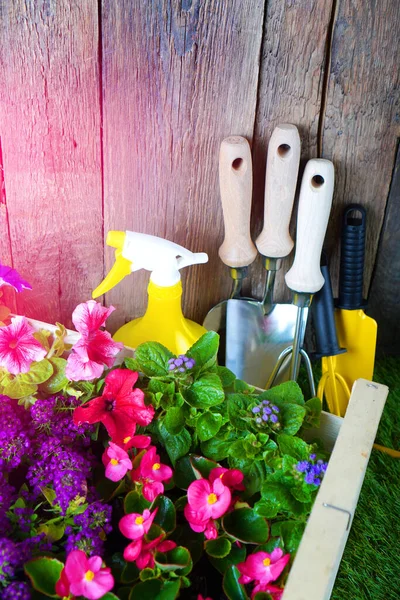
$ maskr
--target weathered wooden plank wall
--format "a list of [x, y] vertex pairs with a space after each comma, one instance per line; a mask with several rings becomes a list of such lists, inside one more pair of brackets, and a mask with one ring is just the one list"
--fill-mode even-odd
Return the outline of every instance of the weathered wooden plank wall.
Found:
[[[103, 274], [103, 252], [99, 80], [97, 1], [85, 0], [83, 11], [79, 3], [14, 0], [0, 2], [0, 70], [1, 134], [5, 189], [5, 208], [8, 215], [10, 248], [13, 266], [32, 284], [34, 291], [21, 293], [17, 299], [18, 312], [47, 321], [61, 320], [69, 324], [74, 305], [86, 299]], [[10, 261], [6, 251], [2, 260]], [[6, 226], [2, 224], [1, 234]]]
[[[318, 154], [335, 161], [337, 184], [327, 244], [333, 255], [333, 280], [337, 279], [338, 231], [342, 204], [355, 200], [369, 206], [369, 217], [366, 291], [374, 268], [399, 133], [398, 84], [400, 4], [394, 0], [287, 0], [156, 0], [145, 2], [134, 0], [69, 2], [0, 0], [0, 131], [4, 180], [0, 195], [0, 261], [16, 266], [35, 288], [18, 296], [18, 311], [47, 321], [62, 320], [68, 325], [74, 305], [87, 299], [113, 261], [112, 252], [103, 245], [108, 229], [129, 229], [164, 236], [193, 250], [209, 252], [209, 265], [192, 268], [186, 272], [184, 304], [187, 315], [200, 321], [212, 305], [229, 294], [230, 278], [217, 253], [224, 235], [218, 188], [218, 151], [221, 140], [232, 133], [246, 136], [253, 145], [254, 169], [253, 238], [261, 229], [266, 148], [271, 131], [281, 121], [298, 125], [302, 140], [302, 162]], [[134, 274], [104, 298], [119, 309], [111, 320], [112, 330], [129, 318], [140, 315], [145, 305], [146, 274]], [[251, 268], [252, 292], [259, 295], [265, 277], [259, 260]], [[284, 297], [283, 272], [277, 286], [277, 298]]]

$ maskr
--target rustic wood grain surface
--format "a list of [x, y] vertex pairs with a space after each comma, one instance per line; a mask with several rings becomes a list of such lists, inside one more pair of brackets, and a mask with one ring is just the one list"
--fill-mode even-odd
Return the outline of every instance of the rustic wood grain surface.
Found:
[[[268, 142], [274, 128], [281, 123], [291, 123], [298, 127], [301, 139], [301, 165], [299, 175], [300, 180], [305, 162], [309, 159], [317, 156], [317, 140], [319, 116], [323, 92], [323, 88], [327, 38], [332, 9], [332, 0], [308, 0], [304, 2], [282, 2], [278, 0], [270, 0], [266, 5], [257, 110], [253, 141], [254, 183], [252, 229], [255, 239], [262, 229], [263, 215], [265, 171]], [[278, 301], [290, 301], [291, 295], [284, 282], [284, 274], [288, 269], [293, 260], [293, 253], [282, 264], [281, 270], [276, 276], [274, 297]], [[263, 272], [262, 261], [260, 259], [251, 267], [252, 295], [261, 296], [265, 276]], [[297, 210], [294, 206], [291, 231], [295, 235], [294, 226]]]
[[[251, 138], [254, 124], [264, 5], [262, 0], [203, 1], [115, 2], [103, 0], [103, 66], [105, 229], [129, 229], [165, 237], [193, 251], [206, 251], [209, 255], [209, 264], [183, 270], [185, 312], [188, 317], [201, 320], [212, 305], [229, 294], [231, 285], [229, 270], [221, 263], [217, 253], [223, 239], [223, 226], [218, 183], [218, 156], [221, 140], [233, 133]], [[119, 308], [110, 324], [114, 327], [135, 316], [140, 316], [145, 307], [147, 273], [135, 273], [107, 295], [106, 302]], [[112, 253], [107, 253], [106, 267], [110, 268], [113, 258]]]
[[322, 156], [334, 161], [336, 176], [334, 201], [327, 240], [327, 248], [332, 257], [331, 265], [334, 293], [337, 289], [339, 261], [340, 226], [344, 204], [359, 203], [366, 207], [368, 220], [364, 285], [365, 295], [368, 291], [375, 260], [395, 158], [397, 139], [400, 135], [399, 75], [400, 53], [399, 37], [400, 25], [400, 3], [391, 0], [369, 1], [339, 0], [331, 45], [330, 69], [320, 128], [321, 133], [320, 146]]
[[0, 9], [0, 76], [1, 132], [10, 238], [13, 264], [35, 289], [18, 295], [18, 312], [48, 321], [61, 320], [68, 326], [71, 322], [71, 313], [76, 304], [89, 298], [91, 291], [103, 274], [102, 200], [100, 158], [100, 123], [98, 71], [98, 22], [97, 1], [86, 1], [83, 11], [78, 3], [17, 0], [13, 2], [2, 2]]

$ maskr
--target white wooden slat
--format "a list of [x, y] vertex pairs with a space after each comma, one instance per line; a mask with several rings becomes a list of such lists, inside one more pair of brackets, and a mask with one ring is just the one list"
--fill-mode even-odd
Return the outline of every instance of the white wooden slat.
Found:
[[371, 382], [364, 379], [358, 379], [354, 384], [348, 408], [329, 462], [328, 468], [318, 494], [306, 527], [298, 552], [290, 572], [282, 600], [329, 600], [347, 539], [362, 485], [371, 451], [388, 392], [387, 386]]

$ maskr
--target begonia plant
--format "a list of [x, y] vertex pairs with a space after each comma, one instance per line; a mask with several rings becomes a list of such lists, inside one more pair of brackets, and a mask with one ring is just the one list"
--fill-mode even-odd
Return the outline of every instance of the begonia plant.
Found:
[[301, 437], [305, 429], [318, 426], [322, 403], [315, 397], [305, 402], [301, 389], [295, 382], [287, 382], [270, 390], [260, 391], [217, 364], [218, 334], [208, 331], [184, 355], [176, 356], [156, 341], [141, 344], [130, 358], [119, 358], [120, 347], [103, 328], [112, 309], [90, 301], [76, 307], [72, 318], [80, 337], [72, 348], [65, 343], [66, 328], [58, 324], [54, 332], [34, 329], [25, 317], [13, 317], [11, 324], [0, 329], [0, 599], [61, 598], [171, 600], [175, 598], [279, 600], [317, 492], [327, 467], [326, 454], [318, 442], [310, 444]]

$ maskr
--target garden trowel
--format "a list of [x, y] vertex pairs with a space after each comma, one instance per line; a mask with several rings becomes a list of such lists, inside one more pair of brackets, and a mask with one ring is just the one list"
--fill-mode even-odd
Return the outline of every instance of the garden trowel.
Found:
[[[219, 250], [219, 255], [223, 263], [230, 268], [230, 273], [233, 280], [233, 286], [230, 298], [234, 298], [239, 302], [246, 304], [250, 299], [241, 298], [242, 279], [247, 276], [247, 267], [253, 262], [257, 255], [257, 250], [250, 237], [250, 221], [252, 190], [252, 168], [251, 151], [248, 141], [240, 136], [232, 136], [223, 140], [220, 147], [219, 164], [219, 173], [220, 193], [223, 212], [225, 233], [224, 241]], [[233, 301], [229, 299], [221, 302], [210, 310], [203, 323], [206, 329], [215, 331], [220, 334], [220, 344], [218, 356], [220, 364], [225, 364], [226, 315], [228, 304]]]
[[296, 307], [290, 304], [273, 304], [273, 288], [275, 275], [281, 264], [281, 259], [289, 255], [293, 247], [293, 242], [289, 233], [289, 228], [295, 193], [300, 157], [300, 139], [297, 129], [294, 125], [284, 124], [276, 127], [270, 139], [268, 150], [265, 187], [264, 224], [262, 231], [256, 242], [257, 247], [264, 259], [264, 265], [267, 272], [264, 296], [262, 301], [244, 302], [237, 300], [230, 300], [227, 306], [226, 354], [225, 365], [235, 373], [237, 377], [259, 387], [265, 386], [282, 351], [293, 342], [297, 313]]

